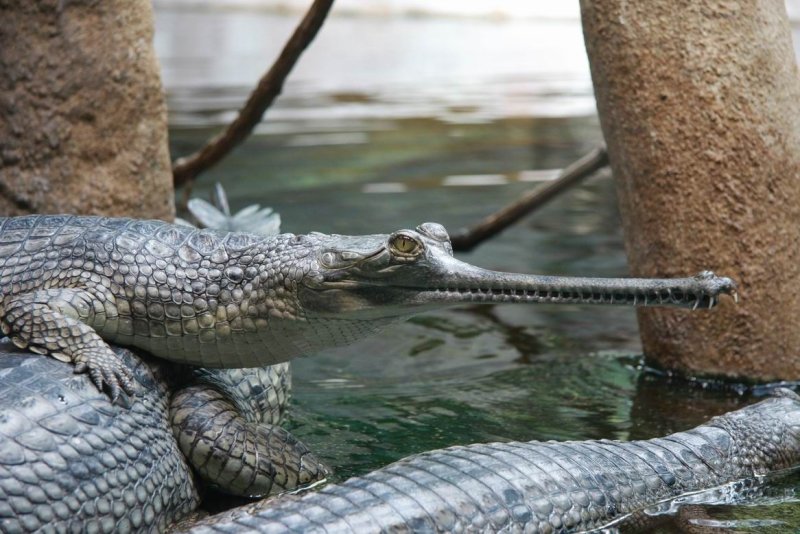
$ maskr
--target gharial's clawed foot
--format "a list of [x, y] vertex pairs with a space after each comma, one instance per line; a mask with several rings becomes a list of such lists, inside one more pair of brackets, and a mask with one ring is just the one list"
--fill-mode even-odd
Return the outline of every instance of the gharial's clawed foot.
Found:
[[49, 354], [59, 360], [74, 364], [76, 373], [88, 372], [90, 378], [100, 391], [106, 391], [114, 402], [119, 399], [121, 389], [131, 396], [134, 392], [135, 380], [131, 372], [120, 358], [91, 326], [93, 310], [102, 304], [95, 293], [79, 288], [49, 288], [3, 297], [0, 301], [2, 312], [0, 323], [3, 333], [9, 336], [16, 346], [42, 354]]
[[110, 351], [85, 351], [78, 355], [74, 361], [75, 365], [74, 372], [79, 373], [87, 372], [92, 381], [100, 391], [106, 390], [110, 395], [112, 403], [119, 399], [122, 390], [129, 396], [134, 395], [136, 389], [134, 375], [115, 354]]

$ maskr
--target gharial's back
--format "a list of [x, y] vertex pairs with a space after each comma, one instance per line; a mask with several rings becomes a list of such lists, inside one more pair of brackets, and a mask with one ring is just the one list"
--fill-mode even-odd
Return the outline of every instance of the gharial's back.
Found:
[[[253, 245], [269, 238], [247, 233], [222, 233], [210, 230], [200, 230], [153, 220], [144, 221], [135, 219], [61, 215], [33, 215], [0, 219], [0, 285], [5, 295], [18, 293], [32, 287], [64, 287], [83, 283], [81, 279], [98, 281], [101, 276], [111, 279], [119, 286], [128, 288], [127, 296], [134, 297], [137, 284], [145, 291], [150, 287], [158, 287], [167, 281], [173, 287], [191, 291], [191, 283], [200, 277], [221, 278], [222, 273], [215, 276], [213, 269], [224, 269], [232, 259], [239, 259]], [[125, 296], [126, 292], [109, 283], [115, 296]], [[80, 272], [94, 272], [97, 276], [80, 276]]]

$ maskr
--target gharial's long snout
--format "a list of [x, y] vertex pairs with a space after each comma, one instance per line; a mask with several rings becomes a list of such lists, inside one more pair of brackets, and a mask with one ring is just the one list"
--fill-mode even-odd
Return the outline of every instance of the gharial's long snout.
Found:
[[518, 274], [486, 270], [449, 257], [438, 257], [435, 268], [430, 270], [424, 284], [422, 298], [429, 301], [452, 302], [504, 302], [519, 303], [532, 302], [646, 306], [669, 306], [689, 308], [710, 308], [716, 305], [723, 294], [729, 294], [737, 301], [736, 284], [731, 278], [717, 276], [708, 270], [691, 277], [664, 279], [564, 277]]
[[[339, 248], [329, 247], [322, 262], [332, 267], [322, 273], [314, 295], [305, 297], [308, 304], [331, 313], [354, 311], [369, 317], [394, 317], [416, 313], [428, 309], [462, 303], [560, 303], [647, 306], [667, 306], [697, 309], [714, 307], [724, 293], [737, 298], [735, 281], [704, 271], [692, 277], [665, 279], [564, 277], [508, 273], [480, 268], [454, 258], [446, 230], [440, 224], [426, 223], [413, 230], [401, 230], [389, 235], [366, 236], [362, 238], [338, 238]], [[344, 257], [353, 258], [348, 265], [341, 265]], [[361, 247], [354, 251], [354, 244]]]

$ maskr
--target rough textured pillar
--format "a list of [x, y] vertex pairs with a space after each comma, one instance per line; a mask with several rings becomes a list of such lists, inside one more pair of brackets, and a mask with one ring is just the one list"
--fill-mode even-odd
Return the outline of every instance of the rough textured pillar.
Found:
[[581, 0], [584, 34], [592, 72], [600, 118], [616, 179], [631, 272], [638, 276], [686, 275], [707, 268], [736, 279], [740, 286], [740, 305], [727, 301], [713, 312], [695, 313], [678, 310], [642, 310], [639, 319], [645, 351], [651, 363], [692, 374], [706, 373], [762, 379], [800, 379], [800, 84], [783, 0]]
[[0, 215], [40, 212], [60, 212], [129, 215], [170, 219], [175, 215], [167, 140], [166, 107], [152, 43], [153, 23], [151, 0], [0, 0], [0, 153]]

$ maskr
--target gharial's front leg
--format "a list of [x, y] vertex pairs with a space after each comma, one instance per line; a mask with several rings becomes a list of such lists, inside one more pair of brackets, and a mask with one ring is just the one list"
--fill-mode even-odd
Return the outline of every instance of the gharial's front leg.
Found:
[[106, 386], [113, 401], [119, 397], [121, 389], [131, 396], [135, 390], [132, 373], [90, 325], [95, 319], [96, 304], [105, 310], [110, 303], [101, 301], [88, 290], [67, 288], [53, 288], [3, 297], [0, 325], [4, 334], [10, 337], [15, 346], [43, 354], [49, 354], [57, 359], [75, 364], [75, 373], [87, 372], [100, 391]]

